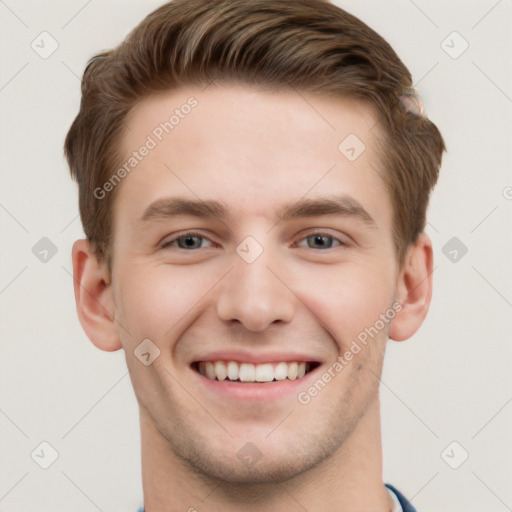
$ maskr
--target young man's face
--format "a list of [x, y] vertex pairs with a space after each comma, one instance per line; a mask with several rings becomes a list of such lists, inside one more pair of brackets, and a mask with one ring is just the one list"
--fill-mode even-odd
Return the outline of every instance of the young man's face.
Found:
[[[375, 150], [374, 117], [369, 107], [355, 101], [287, 92], [271, 94], [236, 85], [187, 88], [152, 96], [141, 102], [129, 116], [121, 148], [127, 159], [151, 138], [157, 143], [120, 184], [114, 207], [113, 267], [111, 297], [118, 335], [123, 346], [147, 434], [165, 439], [171, 453], [211, 475], [238, 482], [260, 482], [293, 477], [348, 447], [347, 439], [378, 431], [378, 388], [389, 325], [382, 326], [382, 315], [392, 310], [400, 274], [392, 237], [392, 204], [379, 173], [384, 172]], [[198, 371], [203, 362], [236, 362], [232, 377], [243, 363], [266, 364], [263, 368], [243, 366], [243, 379], [294, 376], [294, 363], [311, 363], [314, 370], [299, 378], [257, 383], [212, 380]], [[167, 134], [155, 129], [193, 96], [198, 104]], [[147, 338], [161, 351], [152, 364], [145, 366], [133, 352]], [[372, 333], [356, 353], [353, 343], [367, 328]], [[324, 376], [324, 387], [310, 388]], [[353, 359], [343, 357], [353, 347]]]

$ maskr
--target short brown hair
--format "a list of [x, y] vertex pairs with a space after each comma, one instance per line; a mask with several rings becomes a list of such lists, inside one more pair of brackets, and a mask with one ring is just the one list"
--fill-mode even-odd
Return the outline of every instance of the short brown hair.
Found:
[[98, 54], [89, 61], [82, 79], [82, 98], [79, 112], [66, 136], [65, 151], [72, 177], [78, 181], [80, 214], [86, 236], [93, 243], [100, 258], [106, 257], [110, 270], [113, 203], [118, 187], [99, 201], [93, 192], [111, 177], [123, 159], [119, 153], [124, 121], [131, 109], [143, 98], [154, 92], [187, 86], [229, 81], [269, 89], [287, 89], [353, 98], [373, 104], [383, 136], [379, 149], [385, 170], [383, 174], [394, 208], [394, 239], [399, 262], [402, 263], [406, 249], [424, 229], [430, 192], [437, 180], [445, 144], [436, 126], [425, 117], [405, 115], [399, 108], [399, 98], [405, 93], [414, 94], [411, 75], [389, 44], [378, 34], [357, 18], [325, 0], [174, 0], [153, 11], [115, 49]]

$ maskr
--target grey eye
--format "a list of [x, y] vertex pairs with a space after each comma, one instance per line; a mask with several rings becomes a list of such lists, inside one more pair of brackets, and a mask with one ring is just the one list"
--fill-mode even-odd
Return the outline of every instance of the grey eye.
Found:
[[212, 246], [212, 242], [207, 238], [199, 233], [186, 233], [168, 240], [162, 246], [163, 249], [167, 248], [176, 247], [187, 250], [198, 249]]
[[183, 249], [195, 249], [200, 248], [204, 237], [187, 235], [188, 236], [183, 236], [178, 238], [177, 241], [179, 247]]
[[327, 235], [322, 235], [316, 234], [306, 237], [307, 243], [309, 248], [322, 249], [327, 249], [333, 247], [334, 237]]

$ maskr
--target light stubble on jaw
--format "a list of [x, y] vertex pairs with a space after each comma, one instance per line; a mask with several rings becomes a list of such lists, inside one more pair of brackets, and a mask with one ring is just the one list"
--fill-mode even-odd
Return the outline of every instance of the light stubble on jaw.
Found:
[[[194, 438], [183, 433], [192, 433], [201, 427], [188, 424], [180, 418], [174, 417], [172, 430], [179, 435], [173, 436], [163, 425], [158, 425], [158, 433], [164, 438], [170, 449], [181, 461], [184, 470], [207, 487], [218, 487], [217, 494], [221, 491], [231, 499], [237, 496], [244, 499], [249, 497], [269, 499], [274, 491], [277, 496], [282, 494], [282, 488], [277, 484], [286, 482], [292, 479], [296, 482], [307, 482], [311, 475], [310, 471], [327, 460], [338, 450], [343, 449], [343, 445], [350, 436], [378, 393], [378, 384], [372, 386], [364, 396], [364, 405], [358, 414], [340, 429], [340, 417], [350, 417], [354, 401], [353, 391], [362, 385], [360, 380], [375, 379], [375, 374], [364, 372], [364, 363], [357, 363], [350, 378], [351, 384], [347, 386], [348, 391], [341, 400], [338, 412], [325, 419], [322, 431], [311, 432], [300, 438], [290, 450], [291, 456], [286, 460], [274, 464], [270, 467], [265, 465], [265, 440], [261, 441], [232, 439], [233, 447], [239, 448], [246, 441], [254, 442], [263, 454], [262, 459], [252, 468], [243, 465], [235, 455], [225, 464], [211, 450], [207, 438], [198, 436]], [[281, 428], [286, 428], [290, 423], [284, 422]], [[211, 424], [216, 431], [221, 427]]]

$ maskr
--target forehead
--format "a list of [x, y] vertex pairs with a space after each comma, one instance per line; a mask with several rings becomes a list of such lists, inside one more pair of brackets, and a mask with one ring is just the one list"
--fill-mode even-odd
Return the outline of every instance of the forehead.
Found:
[[384, 184], [379, 175], [382, 171], [375, 144], [379, 129], [375, 114], [369, 105], [352, 99], [302, 93], [294, 90], [270, 92], [233, 84], [209, 86], [205, 89], [190, 87], [154, 94], [137, 103], [126, 120], [126, 129], [121, 142], [121, 152], [125, 163], [131, 158], [135, 164], [121, 184], [115, 211], [128, 206], [133, 215], [141, 215], [149, 203], [166, 196], [175, 195], [207, 199], [217, 198], [233, 207], [233, 211], [261, 216], [272, 215], [279, 206], [301, 198], [334, 193], [353, 196], [360, 202], [365, 202], [377, 217], [389, 217], [390, 203]]

